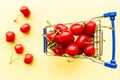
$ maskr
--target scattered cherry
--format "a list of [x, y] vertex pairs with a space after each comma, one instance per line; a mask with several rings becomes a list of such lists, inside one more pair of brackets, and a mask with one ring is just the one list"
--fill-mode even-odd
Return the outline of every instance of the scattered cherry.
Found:
[[27, 6], [23, 6], [20, 8], [20, 12], [26, 17], [30, 16], [30, 12], [31, 13], [28, 7]]
[[16, 19], [14, 19], [14, 22], [19, 22], [17, 21], [20, 16], [23, 15], [25, 16], [23, 17], [29, 18], [29, 17], [31, 13], [28, 7], [26, 6], [22, 6], [20, 9], [21, 14], [16, 17]]
[[10, 63], [8, 64], [12, 64], [12, 62], [18, 59], [23, 58], [21, 57], [13, 59], [13, 56], [16, 51], [16, 54], [22, 54], [24, 50], [24, 48], [22, 44], [17, 44], [14, 46], [15, 52], [12, 53], [10, 57]]
[[11, 31], [7, 31], [9, 32], [6, 32], [6, 41], [9, 42], [13, 42], [15, 39], [15, 33]]
[[84, 30], [84, 25], [83, 24], [75, 23], [70, 26], [70, 31], [75, 35], [79, 35], [83, 34]]
[[26, 55], [25, 53], [24, 62], [24, 63], [29, 64], [31, 64], [33, 60], [33, 55], [29, 53], [27, 53]]
[[23, 24], [20, 28], [20, 31], [24, 33], [28, 33], [30, 31], [31, 27], [28, 23]]
[[14, 47], [15, 50], [17, 54], [19, 54], [23, 53], [24, 49], [24, 48], [22, 44], [16, 44]]

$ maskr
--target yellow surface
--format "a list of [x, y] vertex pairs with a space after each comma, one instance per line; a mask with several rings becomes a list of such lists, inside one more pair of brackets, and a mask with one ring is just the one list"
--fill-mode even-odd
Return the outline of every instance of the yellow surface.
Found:
[[[1, 38], [5, 37], [5, 32], [11, 30], [9, 31], [14, 31], [16, 34], [16, 42], [12, 44], [6, 42], [5, 39], [1, 39], [0, 42], [0, 80], [120, 80], [120, 53], [119, 55], [120, 48], [119, 50], [120, 40], [119, 34], [120, 28], [120, 22], [119, 24], [120, 18], [120, 1], [118, 0], [0, 0], [0, 36]], [[102, 65], [98, 64], [86, 59], [83, 59], [77, 60], [73, 62], [68, 63], [67, 60], [69, 59], [65, 58], [55, 57], [46, 56], [43, 52], [43, 46], [42, 31], [43, 27], [47, 26], [46, 20], [50, 20], [52, 24], [71, 22], [73, 22], [90, 19], [91, 17], [95, 17], [101, 15], [106, 12], [110, 12], [108, 11], [116, 11], [118, 14], [116, 18], [116, 34], [117, 40], [116, 59], [118, 64], [118, 68], [117, 69], [113, 69], [105, 67]], [[18, 60], [12, 63], [14, 64], [10, 65], [9, 66], [9, 62], [10, 56], [14, 50], [13, 48], [16, 43], [20, 43], [24, 45], [25, 49], [25, 52], [21, 55], [15, 55], [13, 56], [19, 57], [23, 56], [27, 53], [30, 53], [34, 55], [34, 60], [32, 65], [28, 65], [24, 64], [23, 59]], [[111, 30], [107, 29], [104, 29], [104, 39], [106, 40], [104, 43], [104, 54], [102, 58], [108, 62], [111, 58]], [[13, 21], [16, 17], [16, 16], [20, 14], [19, 9], [19, 8], [24, 5], [28, 6], [32, 13], [30, 19], [27, 19], [22, 16], [19, 19], [20, 23], [18, 24], [13, 22]], [[21, 33], [19, 29], [20, 25], [25, 24], [23, 23], [27, 22], [31, 25], [31, 29], [30, 34], [26, 35], [22, 33]], [[107, 25], [110, 25], [109, 19], [108, 19], [103, 22], [103, 23]]]

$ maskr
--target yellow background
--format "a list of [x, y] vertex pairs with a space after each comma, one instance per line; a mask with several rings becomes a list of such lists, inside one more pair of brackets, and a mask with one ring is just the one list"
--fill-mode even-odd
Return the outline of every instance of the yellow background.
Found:
[[[8, 31], [14, 31], [16, 35], [16, 39], [15, 43], [11, 44], [6, 42], [5, 39], [1, 39], [0, 42], [0, 80], [120, 80], [120, 56], [119, 51], [120, 51], [119, 47], [120, 41], [119, 33], [120, 27], [120, 1], [118, 0], [0, 0], [0, 38], [6, 37], [5, 36], [5, 32]], [[116, 21], [116, 37], [117, 41], [116, 56], [118, 67], [117, 69], [112, 69], [99, 64], [93, 62], [89, 60], [85, 59], [76, 60], [76, 61], [68, 63], [67, 58], [55, 57], [48, 56], [43, 53], [43, 48], [42, 29], [46, 26], [47, 26], [46, 20], [50, 20], [52, 24], [62, 23], [73, 22], [84, 20], [87, 20], [93, 17], [95, 17], [103, 14], [110, 11], [116, 11], [118, 15], [117, 14]], [[26, 65], [23, 61], [23, 59], [18, 60], [14, 62], [10, 66], [9, 63], [10, 55], [14, 52], [14, 48], [13, 48], [16, 43], [20, 43], [24, 45], [25, 49], [25, 51], [22, 55], [18, 55], [14, 54], [14, 57], [23, 57], [26, 53], [30, 53], [34, 55], [34, 60], [32, 65]], [[104, 39], [106, 40], [104, 43], [103, 60], [108, 61], [110, 61], [111, 57], [111, 30], [107, 29], [104, 29]], [[20, 14], [19, 10], [21, 6], [23, 6], [24, 5], [28, 6], [31, 11], [31, 15], [30, 19], [27, 19], [22, 16], [19, 17], [19, 22], [21, 23], [14, 23], [13, 20]], [[29, 23], [31, 26], [31, 30], [29, 34], [27, 35], [21, 33], [19, 29], [21, 25], [25, 23], [25, 22]], [[103, 23], [110, 26], [110, 22], [109, 19], [105, 20]]]

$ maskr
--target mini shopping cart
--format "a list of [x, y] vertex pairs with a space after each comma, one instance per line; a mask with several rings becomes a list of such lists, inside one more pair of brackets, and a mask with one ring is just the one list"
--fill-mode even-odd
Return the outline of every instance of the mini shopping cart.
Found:
[[[115, 59], [116, 48], [116, 44], [115, 29], [115, 21], [114, 23], [115, 17], [117, 14], [116, 12], [110, 12], [106, 13], [102, 16], [95, 17], [89, 20], [92, 20], [96, 22], [97, 26], [96, 31], [93, 37], [93, 39], [95, 42], [100, 41], [102, 42], [95, 43], [94, 46], [96, 49], [95, 56], [91, 57], [90, 57], [83, 55], [81, 55], [73, 58], [83, 58], [88, 59], [94, 62], [102, 64], [107, 67], [113, 68], [117, 68], [116, 60]], [[103, 53], [103, 41], [100, 40], [103, 40], [103, 32], [101, 28], [101, 19], [103, 18], [110, 18], [112, 29], [113, 27], [112, 32], [112, 57], [110, 61], [110, 62], [103, 61], [101, 58], [101, 57]], [[43, 41], [44, 45], [43, 43], [44, 47], [43, 45], [44, 53], [47, 55], [54, 56], [53, 52], [48, 48], [48, 41], [44, 35], [43, 37]], [[54, 26], [56, 25], [50, 25], [52, 26], [47, 26], [44, 28], [43, 29], [43, 34], [46, 35], [48, 34], [46, 33], [50, 33], [49, 32], [54, 30]], [[72, 24], [73, 23], [66, 23], [64, 24], [68, 26]], [[87, 21], [81, 21], [77, 23], [83, 23]], [[71, 56], [62, 55], [64, 56], [60, 56], [63, 57], [69, 57]]]

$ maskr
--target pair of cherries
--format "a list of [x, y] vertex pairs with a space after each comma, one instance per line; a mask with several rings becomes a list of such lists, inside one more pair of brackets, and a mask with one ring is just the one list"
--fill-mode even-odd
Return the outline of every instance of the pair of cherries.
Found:
[[[30, 11], [28, 7], [27, 6], [22, 6], [20, 9], [20, 13], [21, 11], [22, 15], [24, 15], [24, 17], [28, 18], [29, 17], [31, 12]], [[9, 42], [14, 42], [15, 38], [15, 33], [11, 31], [7, 31], [9, 32], [6, 32], [6, 41]], [[23, 24], [20, 28], [20, 31], [23, 33], [28, 33], [30, 31], [31, 27], [28, 23]], [[22, 54], [24, 52], [24, 48], [22, 44], [16, 44], [14, 47], [16, 53], [18, 54]], [[24, 61], [27, 65], [28, 64], [32, 63], [33, 59], [33, 55], [29, 53], [27, 53], [26, 55], [25, 53]], [[13, 55], [12, 57], [13, 54], [12, 53], [10, 60], [10, 65], [14, 60], [12, 59]], [[13, 21], [15, 21], [19, 18], [15, 18], [17, 19]]]
[[[14, 47], [16, 54], [22, 54], [24, 52], [24, 48], [22, 44], [16, 44]], [[25, 53], [24, 62], [24, 63], [28, 64], [32, 63], [33, 59], [33, 55], [29, 53], [27, 53], [26, 55]], [[11, 65], [13, 61], [19, 58], [13, 59], [12, 58], [14, 53], [13, 52], [10, 58], [10, 63]]]

